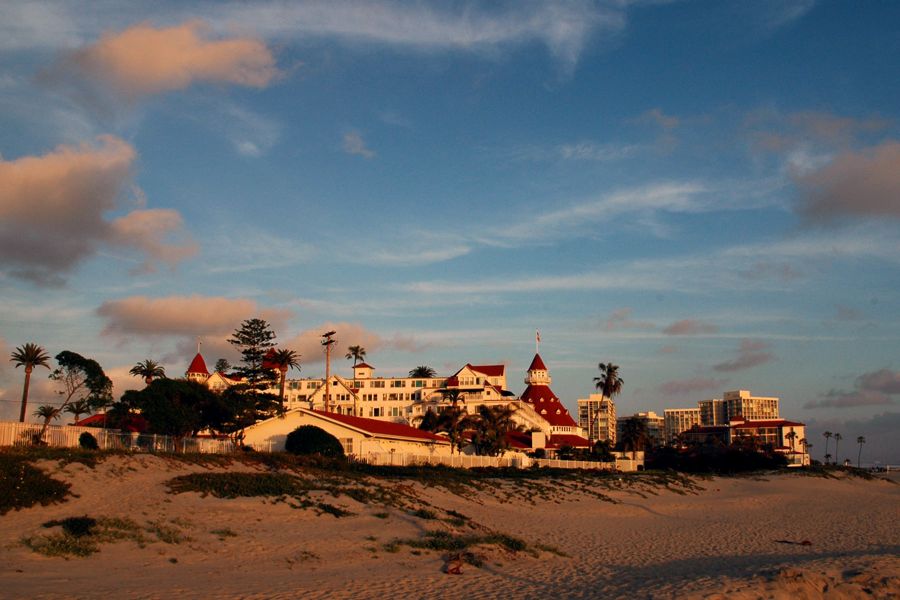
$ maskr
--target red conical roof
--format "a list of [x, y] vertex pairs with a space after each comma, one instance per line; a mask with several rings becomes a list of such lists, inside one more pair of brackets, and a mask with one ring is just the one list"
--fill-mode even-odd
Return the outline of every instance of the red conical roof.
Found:
[[532, 362], [527, 371], [537, 370], [541, 370], [546, 371], [548, 370], [541, 358], [539, 354], [536, 353]]
[[192, 361], [186, 373], [197, 373], [206, 375], [210, 374], [208, 370], [202, 355], [198, 352]]

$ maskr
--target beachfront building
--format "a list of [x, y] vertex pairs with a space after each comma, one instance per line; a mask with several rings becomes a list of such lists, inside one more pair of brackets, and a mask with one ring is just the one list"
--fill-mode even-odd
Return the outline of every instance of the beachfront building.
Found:
[[701, 424], [701, 408], [686, 408], [664, 409], [664, 435], [666, 444], [671, 445], [675, 442], [677, 437], [683, 432]]
[[601, 394], [589, 394], [588, 398], [579, 398], [577, 401], [579, 421], [579, 425], [592, 443], [598, 441], [607, 441], [614, 446], [616, 442], [616, 411], [614, 402]]
[[553, 392], [550, 386], [552, 379], [547, 368], [539, 354], [536, 353], [527, 371], [524, 381], [527, 385], [521, 396], [521, 400], [529, 404], [533, 409], [549, 426], [549, 430], [546, 443], [546, 448], [553, 450], [565, 447], [578, 448], [591, 448], [591, 442], [583, 436], [583, 432], [559, 399]]
[[728, 421], [727, 407], [724, 400], [720, 399], [707, 399], [698, 402], [698, 407], [700, 411], [700, 425], [707, 427], [712, 427], [726, 425]]
[[317, 426], [338, 439], [347, 456], [367, 459], [374, 454], [413, 454], [423, 456], [450, 456], [450, 444], [448, 438], [402, 424], [304, 408], [294, 408], [283, 415], [261, 421], [244, 429], [243, 444], [261, 451], [284, 451], [287, 435], [299, 427], [306, 425]]
[[723, 400], [725, 404], [727, 417], [730, 420], [741, 418], [748, 420], [779, 419], [779, 397], [754, 397], [749, 390], [736, 390], [723, 393]]
[[746, 440], [754, 446], [770, 448], [775, 451], [783, 454], [787, 457], [789, 466], [804, 466], [809, 464], [809, 456], [800, 440], [806, 440], [805, 431], [805, 424], [776, 418], [772, 419], [749, 420], [740, 418], [730, 420], [728, 444], [739, 443]]
[[[285, 409], [292, 410], [300, 408], [414, 426], [418, 424], [429, 410], [438, 413], [446, 406], [455, 404], [474, 416], [482, 406], [512, 408], [514, 420], [528, 437], [531, 449], [544, 448], [551, 454], [560, 447], [589, 448], [591, 443], [583, 436], [581, 429], [550, 388], [551, 377], [540, 356], [536, 354], [524, 380], [528, 385], [520, 397], [506, 389], [507, 380], [505, 364], [474, 365], [469, 362], [448, 377], [375, 377], [375, 367], [365, 362], [354, 365], [352, 378], [332, 374], [326, 387], [324, 378], [289, 379], [285, 383]], [[210, 374], [199, 351], [185, 375], [190, 379], [201, 382], [218, 391], [240, 382], [240, 378], [222, 373]], [[277, 385], [266, 392], [278, 395]]]
[[621, 419], [617, 421], [617, 439], [623, 439], [624, 428], [626, 421], [630, 419], [636, 419], [643, 422], [647, 438], [647, 442], [649, 446], [658, 446], [663, 444], [665, 436], [665, 423], [664, 418], [652, 411], [636, 413], [632, 416]]

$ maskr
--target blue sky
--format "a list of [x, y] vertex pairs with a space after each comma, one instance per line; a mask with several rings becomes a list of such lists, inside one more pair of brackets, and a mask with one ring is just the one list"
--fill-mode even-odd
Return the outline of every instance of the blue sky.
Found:
[[[320, 376], [324, 368], [317, 335], [333, 326], [341, 346], [363, 344], [378, 375], [399, 375], [422, 363], [448, 374], [466, 362], [506, 362], [511, 389], [520, 392], [538, 328], [556, 392], [570, 408], [591, 390], [598, 361], [618, 363], [626, 385], [618, 403], [620, 414], [682, 406], [738, 388], [782, 397], [782, 414], [851, 437], [869, 435], [871, 453], [897, 461], [900, 449], [889, 442], [900, 429], [900, 114], [898, 7], [893, 3], [815, 2], [616, 2], [553, 3], [187, 2], [154, 4], [15, 2], [0, 6], [0, 295], [0, 341], [5, 353], [28, 341], [93, 356], [113, 375], [118, 392], [141, 382], [127, 377], [127, 368], [146, 357], [163, 361], [170, 373], [181, 373], [201, 337], [206, 358], [235, 357], [224, 340], [242, 319], [261, 315], [273, 324], [281, 342], [303, 354], [303, 376]], [[8, 364], [0, 369], [0, 417], [13, 418], [17, 410], [22, 375]], [[34, 402], [53, 397], [49, 385], [40, 384]]]

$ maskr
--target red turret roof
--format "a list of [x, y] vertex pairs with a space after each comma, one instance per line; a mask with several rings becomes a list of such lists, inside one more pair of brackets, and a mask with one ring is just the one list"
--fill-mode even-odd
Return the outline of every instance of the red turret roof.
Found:
[[208, 370], [205, 362], [201, 354], [198, 352], [192, 361], [186, 373], [194, 373], [203, 374], [208, 376], [210, 374]]
[[528, 369], [528, 371], [539, 370], [547, 371], [547, 369], [539, 354], [536, 353], [531, 364]]
[[560, 426], [577, 427], [577, 424], [563, 405], [548, 386], [542, 385], [529, 385], [522, 394], [521, 399], [532, 404], [534, 410], [553, 426]]
[[356, 364], [353, 368], [364, 368], [373, 369], [375, 368], [365, 362], [361, 362]]

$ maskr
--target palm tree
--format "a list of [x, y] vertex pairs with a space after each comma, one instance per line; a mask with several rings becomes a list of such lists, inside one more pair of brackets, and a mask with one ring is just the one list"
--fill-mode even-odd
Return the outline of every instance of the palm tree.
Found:
[[623, 449], [629, 449], [632, 453], [632, 460], [634, 460], [636, 455], [636, 451], [643, 450], [647, 439], [646, 425], [644, 421], [638, 418], [631, 417], [626, 419], [623, 428], [623, 432], [622, 439]]
[[63, 411], [74, 415], [74, 422], [79, 422], [81, 414], [89, 414], [92, 410], [91, 403], [86, 399], [80, 399], [70, 403], [63, 409]]
[[836, 442], [835, 455], [835, 463], [836, 465], [839, 461], [840, 463], [839, 452], [839, 443], [842, 439], [842, 435], [838, 432], [834, 433], [834, 438]]
[[797, 434], [792, 430], [787, 434], [786, 433], [785, 438], [789, 441], [790, 445], [791, 452], [795, 451], [794, 450], [794, 442], [796, 438]]
[[472, 418], [466, 411], [454, 405], [444, 407], [438, 416], [437, 431], [447, 432], [451, 447], [451, 454], [458, 448], [463, 434], [472, 424]]
[[455, 407], [460, 400], [465, 400], [465, 392], [457, 388], [445, 388], [440, 391], [442, 396], [443, 400], [448, 400], [452, 403], [450, 404]]
[[60, 408], [50, 405], [42, 405], [34, 412], [34, 416], [45, 419], [44, 420], [42, 427], [38, 435], [34, 438], [36, 443], [41, 443], [48, 428], [51, 420], [58, 418], [61, 411]]
[[831, 431], [826, 431], [822, 434], [826, 441], [825, 454], [825, 461], [827, 465], [828, 463], [828, 459], [830, 458], [830, 454], [828, 452], [828, 444], [830, 439], [833, 435]]
[[280, 373], [279, 394], [279, 401], [283, 411], [284, 405], [284, 394], [286, 374], [290, 368], [295, 368], [300, 369], [300, 365], [299, 360], [300, 356], [294, 350], [286, 349], [276, 349], [268, 359], [272, 364], [276, 366]]
[[860, 468], [861, 455], [862, 445], [866, 443], [866, 440], [864, 436], [859, 436], [856, 441], [859, 446], [858, 458], [857, 467]]
[[624, 382], [618, 375], [619, 366], [609, 363], [599, 363], [598, 367], [602, 375], [594, 378], [595, 388], [602, 391], [603, 396], [610, 399], [621, 392]]
[[143, 377], [146, 385], [150, 384], [154, 378], [165, 378], [165, 370], [160, 364], [151, 359], [146, 359], [145, 361], [136, 363], [134, 367], [131, 368], [129, 372], [132, 376]]
[[36, 344], [29, 342], [22, 346], [18, 347], [11, 355], [10, 361], [15, 363], [15, 367], [25, 366], [25, 379], [22, 397], [20, 415], [20, 423], [25, 421], [26, 410], [29, 390], [31, 374], [35, 366], [43, 366], [50, 369], [49, 361], [51, 357], [46, 352], [42, 347]]
[[429, 366], [425, 365], [420, 365], [409, 371], [409, 377], [414, 378], [434, 378], [436, 375], [436, 371]]
[[366, 351], [363, 347], [358, 345], [354, 345], [349, 347], [345, 358], [349, 360], [352, 359], [353, 361], [353, 367], [355, 367], [359, 361], [363, 361], [366, 355]]
[[497, 456], [503, 453], [509, 446], [507, 435], [509, 432], [521, 430], [513, 418], [516, 409], [513, 405], [488, 407], [482, 404], [479, 408], [479, 417], [474, 424], [475, 430], [472, 440], [476, 453], [480, 455]]

